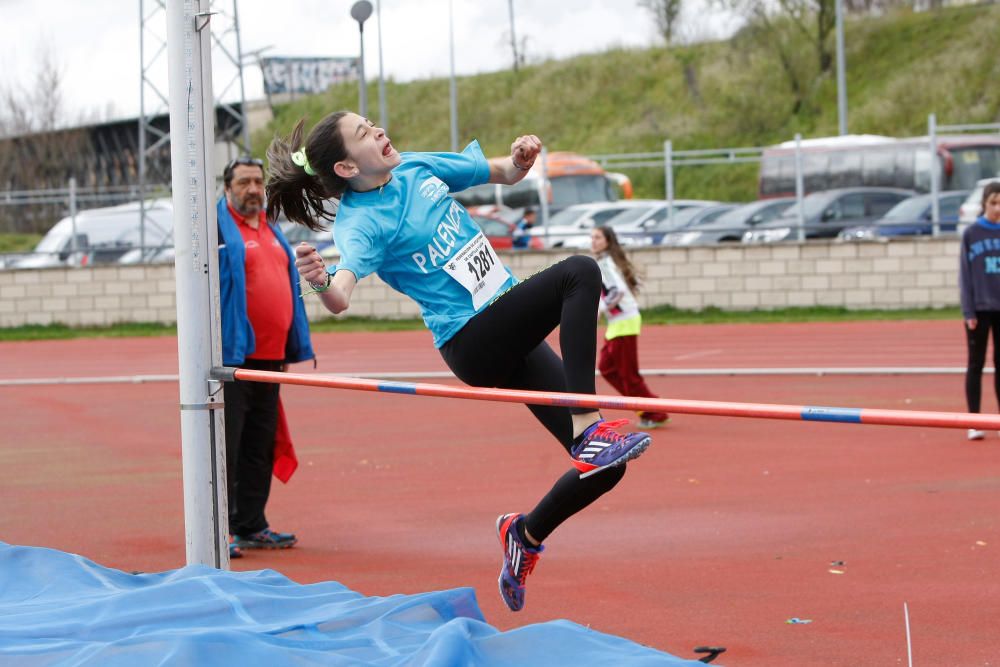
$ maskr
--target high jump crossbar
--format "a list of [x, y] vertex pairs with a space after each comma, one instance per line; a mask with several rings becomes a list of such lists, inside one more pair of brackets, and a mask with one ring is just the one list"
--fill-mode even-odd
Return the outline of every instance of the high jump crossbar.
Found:
[[215, 367], [211, 372], [212, 379], [226, 381], [236, 380], [448, 398], [555, 406], [737, 417], [881, 425], [987, 429], [1000, 430], [1000, 415], [927, 411], [811, 406], [629, 397], [475, 387], [459, 387], [427, 383], [414, 383], [329, 375], [288, 373], [223, 367]]

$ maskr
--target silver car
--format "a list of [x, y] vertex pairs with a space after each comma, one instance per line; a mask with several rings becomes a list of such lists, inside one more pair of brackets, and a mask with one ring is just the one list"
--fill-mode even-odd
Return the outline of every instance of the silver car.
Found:
[[784, 197], [750, 202], [727, 210], [713, 219], [700, 221], [679, 230], [666, 234], [661, 243], [665, 245], [677, 246], [700, 245], [728, 242], [740, 242], [746, 231], [775, 218], [787, 209], [796, 199], [792, 197]]

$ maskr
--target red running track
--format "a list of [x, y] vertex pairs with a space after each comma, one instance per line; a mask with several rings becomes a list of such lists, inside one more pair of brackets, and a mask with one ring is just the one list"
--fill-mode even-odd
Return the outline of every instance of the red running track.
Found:
[[[298, 532], [301, 544], [288, 552], [253, 552], [233, 566], [238, 569], [274, 568], [300, 582], [336, 580], [365, 594], [378, 596], [472, 585], [489, 622], [502, 629], [562, 617], [686, 657], [700, 643], [728, 646], [722, 665], [906, 665], [903, 602], [909, 605], [915, 665], [994, 665], [1000, 650], [1000, 579], [998, 506], [1000, 439], [994, 432], [982, 443], [968, 443], [962, 432], [940, 429], [793, 422], [677, 415], [614, 491], [558, 530], [529, 582], [527, 608], [518, 615], [506, 611], [495, 589], [500, 557], [492, 522], [500, 512], [528, 510], [569, 463], [522, 406], [286, 386], [284, 394], [302, 467], [287, 486], [276, 483], [268, 514], [274, 528]], [[6, 426], [0, 450], [0, 540], [73, 552], [123, 570], [157, 571], [183, 566], [184, 556], [177, 386], [164, 383], [0, 387], [0, 416]], [[883, 323], [646, 327], [640, 342], [640, 359], [649, 368], [963, 366], [963, 335], [959, 322]], [[964, 411], [961, 375], [889, 376], [655, 377], [649, 382], [662, 396], [685, 399], [954, 411]], [[0, 379], [177, 373], [174, 338], [0, 343]], [[323, 334], [315, 337], [321, 373], [445, 370], [424, 332], [376, 334]], [[812, 620], [800, 626], [786, 623], [792, 617]], [[995, 405], [988, 389], [984, 405]]]

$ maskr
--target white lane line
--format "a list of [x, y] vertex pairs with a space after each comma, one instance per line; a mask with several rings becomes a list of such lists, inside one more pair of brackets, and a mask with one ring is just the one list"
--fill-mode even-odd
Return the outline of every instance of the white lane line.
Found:
[[[866, 376], [889, 375], [962, 375], [967, 370], [963, 367], [772, 367], [753, 368], [701, 368], [679, 369], [641, 369], [641, 375], [648, 376], [789, 376], [859, 375]], [[93, 384], [136, 384], [158, 382], [178, 382], [178, 375], [156, 375], [104, 376], [55, 377], [0, 379], [0, 387]], [[370, 379], [455, 378], [451, 371], [404, 371], [376, 373], [350, 372], [320, 373], [315, 374]], [[994, 368], [985, 368], [984, 373], [994, 373]]]
[[673, 358], [676, 360], [685, 360], [715, 355], [722, 353], [723, 349], [713, 349], [711, 350], [704, 350], [676, 356]]

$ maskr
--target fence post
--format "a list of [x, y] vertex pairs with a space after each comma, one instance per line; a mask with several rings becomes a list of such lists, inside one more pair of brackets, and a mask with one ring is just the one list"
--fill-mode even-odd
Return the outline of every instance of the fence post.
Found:
[[672, 170], [673, 166], [672, 145], [671, 139], [664, 142], [665, 183], [665, 192], [668, 205], [668, 227], [672, 229], [673, 223], [673, 201], [674, 197], [673, 186], [673, 175]]
[[805, 241], [805, 223], [803, 197], [804, 197], [804, 183], [802, 163], [801, 144], [801, 133], [795, 133], [795, 173], [796, 203], [798, 215], [798, 232], [797, 237], [800, 242]]
[[548, 226], [549, 216], [549, 208], [548, 197], [550, 190], [547, 163], [547, 159], [548, 155], [547, 148], [543, 146], [540, 154], [542, 170], [542, 175], [539, 186], [539, 212], [541, 216], [541, 223], [545, 231], [546, 244], [548, 244], [549, 238]]
[[935, 238], [940, 235], [940, 207], [939, 203], [940, 189], [940, 173], [937, 150], [937, 133], [936, 114], [932, 113], [928, 117], [928, 128], [930, 159], [930, 178], [932, 209], [932, 234]]
[[75, 177], [70, 177], [68, 185], [69, 189], [68, 194], [68, 201], [71, 220], [71, 246], [72, 256], [75, 261], [78, 249], [77, 238], [77, 228], [76, 224], [77, 210], [76, 181]]

